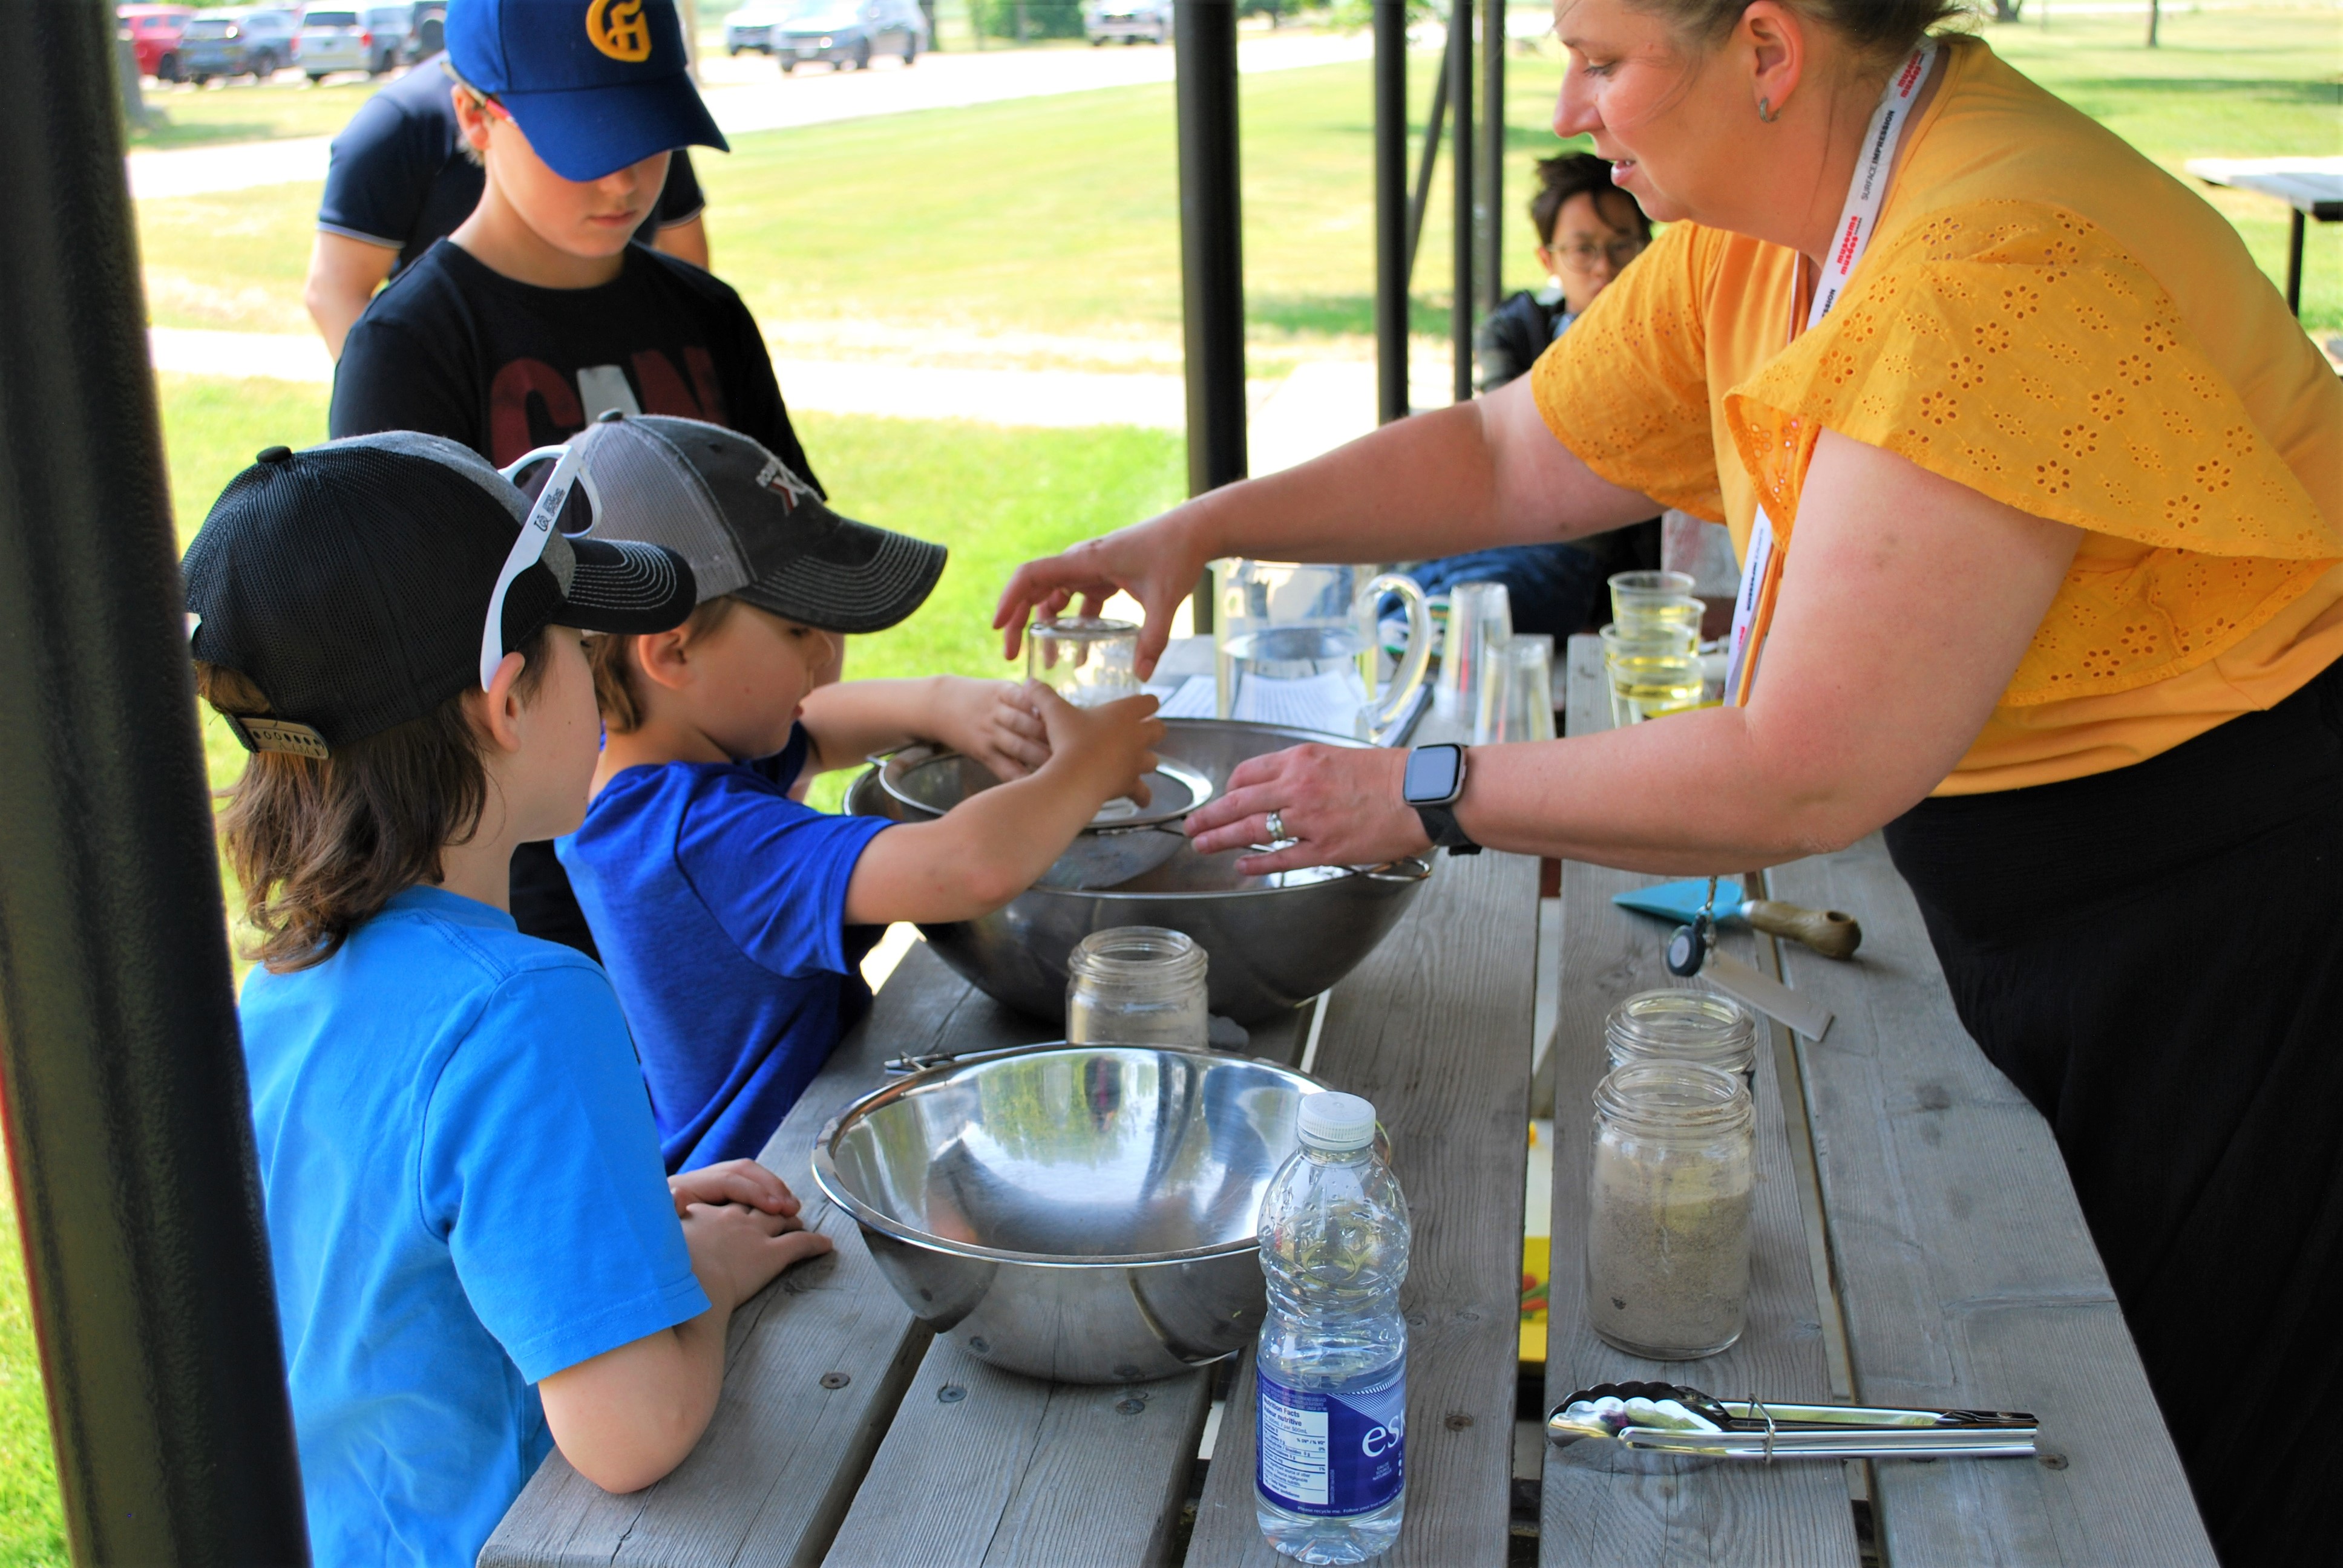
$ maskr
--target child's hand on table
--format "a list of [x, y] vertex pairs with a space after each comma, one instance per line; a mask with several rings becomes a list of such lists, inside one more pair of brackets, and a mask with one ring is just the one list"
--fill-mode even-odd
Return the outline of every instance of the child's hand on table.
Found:
[[779, 1178], [753, 1160], [733, 1160], [668, 1178], [697, 1277], [714, 1302], [727, 1286], [735, 1292], [729, 1304], [738, 1306], [792, 1263], [829, 1252], [833, 1245], [826, 1235], [803, 1230], [799, 1202]]
[[1095, 772], [1094, 783], [1101, 801], [1125, 796], [1144, 806], [1151, 799], [1142, 777], [1157, 765], [1153, 749], [1166, 735], [1165, 724], [1155, 716], [1158, 701], [1152, 695], [1137, 696], [1088, 709], [1074, 708], [1049, 688], [1030, 681], [1022, 691], [1046, 732], [1051, 759]]
[[693, 1203], [711, 1204], [741, 1203], [776, 1215], [796, 1216], [801, 1205], [780, 1178], [752, 1159], [737, 1159], [672, 1175], [667, 1179], [679, 1217], [683, 1216]]
[[1021, 684], [1013, 681], [949, 676], [937, 678], [928, 738], [979, 761], [1003, 781], [1025, 777], [1046, 763], [1051, 751], [1043, 722], [1031, 707]]

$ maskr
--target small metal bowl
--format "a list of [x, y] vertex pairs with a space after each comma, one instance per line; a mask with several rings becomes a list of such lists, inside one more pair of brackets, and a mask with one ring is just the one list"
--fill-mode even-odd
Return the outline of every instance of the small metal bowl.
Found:
[[812, 1151], [813, 1176], [823, 1192], [857, 1220], [874, 1261], [916, 1318], [981, 1360], [1013, 1372], [1069, 1382], [1111, 1383], [1156, 1380], [1232, 1354], [1252, 1340], [1266, 1312], [1255, 1227], [1269, 1182], [1297, 1147], [1298, 1102], [1325, 1086], [1278, 1065], [1202, 1051], [1114, 1045], [1048, 1045], [966, 1056], [910, 1075], [861, 1098], [824, 1129]]

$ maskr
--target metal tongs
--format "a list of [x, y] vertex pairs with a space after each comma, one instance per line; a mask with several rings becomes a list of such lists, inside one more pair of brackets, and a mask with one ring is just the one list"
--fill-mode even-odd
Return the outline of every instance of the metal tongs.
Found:
[[1755, 1460], [1868, 1457], [2033, 1457], [2037, 1453], [2037, 1417], [2024, 1412], [1915, 1409], [1720, 1401], [1696, 1389], [1660, 1382], [1604, 1383], [1578, 1392], [1550, 1411], [1545, 1422], [1547, 1440], [1557, 1448], [1591, 1441], [1643, 1452]]

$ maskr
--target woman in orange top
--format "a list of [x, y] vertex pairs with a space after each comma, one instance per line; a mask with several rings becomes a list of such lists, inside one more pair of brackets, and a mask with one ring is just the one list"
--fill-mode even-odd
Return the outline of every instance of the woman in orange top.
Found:
[[[1664, 232], [1524, 378], [1471, 404], [1398, 422], [1309, 465], [1226, 488], [1018, 572], [998, 624], [1122, 587], [1147, 607], [1146, 662], [1210, 558], [1391, 559], [1583, 535], [1674, 506], [1727, 525], [1745, 551], [1762, 506], [1781, 564], [1747, 702], [1555, 743], [1473, 748], [1447, 831], [1497, 848], [1668, 874], [1722, 872], [1836, 849], [1885, 826], [1973, 1036], [2049, 1118], [2219, 1548], [2230, 1563], [2317, 1561], [2330, 1452], [2313, 1414], [2343, 1391], [2343, 1167], [2333, 1129], [2343, 1106], [2343, 944], [2329, 909], [2343, 828], [2343, 392], [2227, 226], [2187, 189], [1966, 37], [1913, 52], [1949, 7], [1928, 0], [1559, 0], [1558, 32], [1572, 55], [1554, 128], [1586, 135]], [[1293, 839], [1247, 869], [1378, 861], [1427, 848], [1424, 820], [1402, 799], [1402, 754], [1304, 747], [1252, 763], [1189, 825], [1202, 850]], [[1917, 83], [1875, 228], [1830, 312], [1808, 326], [1815, 279], [1845, 262], [1843, 206], [1875, 149], [1874, 106]], [[2256, 1418], [2253, 1442], [2233, 1442], [2202, 1408], [2209, 1387]]]

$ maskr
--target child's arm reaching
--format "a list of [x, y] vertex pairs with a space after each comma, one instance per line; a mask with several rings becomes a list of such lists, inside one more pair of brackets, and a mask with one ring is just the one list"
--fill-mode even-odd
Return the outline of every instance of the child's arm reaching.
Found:
[[831, 1251], [829, 1237], [802, 1229], [798, 1201], [780, 1180], [751, 1161], [734, 1161], [669, 1179], [695, 1274], [712, 1305], [698, 1317], [602, 1353], [548, 1377], [538, 1385], [548, 1427], [562, 1453], [579, 1473], [609, 1493], [635, 1492], [666, 1476], [694, 1447], [714, 1411], [720, 1390], [727, 1329], [732, 1312], [789, 1265]]
[[976, 759], [1005, 781], [1022, 778], [1046, 762], [1050, 751], [1043, 726], [1016, 682], [947, 676], [838, 682], [819, 687], [804, 698], [801, 717], [813, 748], [808, 772], [858, 766], [871, 755], [919, 739], [937, 741]]
[[1155, 765], [1152, 749], [1165, 732], [1151, 697], [1131, 698], [1088, 710], [1074, 709], [1045, 687], [1026, 689], [1050, 743], [1047, 759], [1031, 775], [974, 794], [939, 820], [899, 825], [878, 833], [862, 851], [849, 888], [845, 913], [849, 924], [967, 920], [997, 910], [1032, 884], [1109, 799], [1142, 791], [1140, 777]]

